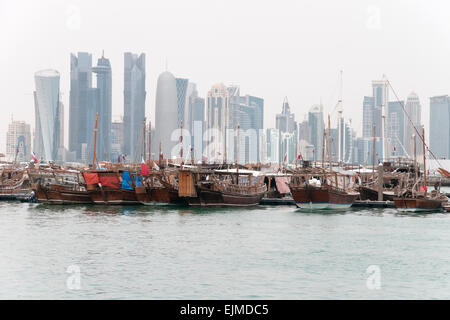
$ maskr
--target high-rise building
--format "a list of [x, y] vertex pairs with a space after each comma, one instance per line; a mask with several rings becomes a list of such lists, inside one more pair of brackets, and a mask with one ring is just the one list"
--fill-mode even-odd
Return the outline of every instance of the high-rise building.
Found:
[[187, 104], [187, 97], [189, 96], [188, 91], [188, 86], [189, 80], [187, 79], [180, 78], [176, 78], [177, 100], [177, 121], [180, 125], [182, 121], [186, 122], [185, 113], [186, 115], [188, 105]]
[[435, 96], [430, 98], [430, 125], [429, 142], [429, 146], [434, 155], [438, 158], [443, 158], [450, 159], [450, 98], [447, 94], [442, 96]]
[[[263, 128], [264, 99], [253, 96], [248, 95], [244, 96], [240, 96], [239, 104], [234, 111], [234, 113], [237, 117], [236, 121], [240, 124], [240, 130], [239, 161], [241, 163], [255, 163], [260, 161], [259, 153], [260, 147], [259, 139], [258, 137]], [[234, 152], [238, 152], [236, 146]], [[237, 129], [234, 126], [233, 129]]]
[[111, 134], [112, 112], [112, 80], [111, 65], [109, 59], [106, 59], [103, 54], [102, 57], [98, 59], [97, 66], [91, 69], [97, 76], [97, 85], [99, 100], [97, 111], [99, 115], [98, 122], [97, 147], [98, 147], [97, 158], [100, 161], [111, 161]]
[[159, 154], [159, 148], [160, 144], [164, 159], [176, 157], [177, 159], [179, 156], [179, 150], [175, 148], [177, 146], [179, 133], [178, 112], [177, 96], [176, 79], [170, 72], [166, 71], [159, 75], [157, 83], [156, 101], [155, 108], [155, 126], [156, 126], [154, 144], [155, 149], [155, 154]]
[[[230, 124], [230, 117], [232, 114], [229, 109], [229, 92], [227, 88], [224, 84], [220, 83], [212, 86], [211, 90], [208, 93], [206, 111], [206, 118], [207, 140], [206, 151], [208, 159], [211, 160], [227, 161], [227, 157], [225, 148], [226, 142], [226, 129], [228, 129]], [[227, 148], [231, 147], [232, 143], [227, 143]]]
[[280, 157], [279, 153], [280, 153], [279, 149], [280, 145], [280, 131], [277, 129], [273, 128], [270, 128], [266, 129], [266, 161], [270, 163], [276, 163], [278, 162]]
[[7, 158], [11, 161], [27, 161], [31, 159], [31, 134], [30, 125], [22, 121], [12, 121], [8, 126], [6, 146], [6, 154]]
[[392, 101], [388, 102], [387, 121], [386, 135], [389, 147], [388, 150], [391, 156], [395, 157], [404, 155], [405, 141], [404, 136], [405, 118], [403, 109], [404, 101]]
[[[124, 125], [123, 121], [120, 119], [114, 119], [116, 120], [112, 121], [111, 128], [111, 151], [112, 155], [111, 155], [113, 163], [114, 162], [116, 162], [119, 156], [123, 154], [122, 150], [124, 143], [123, 135]], [[136, 161], [135, 160], [134, 158], [126, 157], [132, 161]]]
[[297, 129], [297, 124], [295, 120], [295, 114], [291, 112], [289, 104], [286, 97], [283, 102], [282, 108], [282, 112], [281, 113], [276, 115], [276, 128], [282, 132], [287, 132], [292, 133], [296, 131]]
[[60, 140], [60, 100], [59, 102], [60, 92], [59, 86], [60, 80], [60, 76], [59, 72], [55, 70], [47, 69], [35, 73], [35, 85], [36, 89], [34, 93], [35, 97], [35, 118], [36, 122], [35, 137], [35, 152], [37, 156], [45, 160], [52, 161], [56, 160], [60, 143], [59, 138]]
[[294, 149], [297, 144], [297, 123], [295, 120], [295, 114], [291, 112], [287, 98], [286, 96], [283, 102], [281, 114], [276, 114], [276, 127], [280, 132], [280, 149], [279, 160], [280, 164], [284, 159], [284, 157], [287, 153], [287, 162], [292, 162], [294, 159], [296, 154], [295, 150], [291, 152], [291, 149]]
[[373, 122], [376, 126], [376, 137], [382, 137], [381, 131], [382, 129], [382, 112], [383, 108], [387, 108], [387, 103], [389, 100], [388, 92], [389, 93], [387, 81], [385, 80], [373, 80], [372, 83], [374, 102], [373, 116], [372, 118]]
[[93, 124], [92, 113], [95, 115], [96, 105], [97, 101], [93, 101], [94, 97], [92, 86], [92, 54], [84, 52], [78, 52], [77, 56], [70, 54], [70, 91], [69, 114], [69, 150], [75, 153], [76, 160], [82, 160], [82, 144], [86, 146], [89, 142], [89, 137], [93, 130], [93, 126], [88, 126]]
[[[423, 145], [421, 141], [422, 132], [421, 113], [421, 106], [420, 101], [416, 93], [412, 92], [407, 98], [405, 108], [406, 112], [409, 117], [405, 116], [404, 119], [404, 146], [408, 153], [412, 156], [414, 152], [414, 148], [413, 135], [416, 135], [416, 154], [419, 156], [423, 154]], [[419, 133], [418, 135], [417, 130]]]
[[194, 155], [194, 159], [201, 159], [204, 151], [203, 144], [203, 135], [205, 131], [205, 99], [198, 96], [198, 92], [195, 83], [188, 83], [193, 86], [192, 94], [189, 96], [188, 105], [187, 116], [186, 129], [190, 132], [191, 138], [190, 144], [193, 149]]
[[324, 128], [325, 128], [323, 112], [323, 105], [319, 104], [320, 105], [316, 104], [311, 107], [308, 113], [308, 122], [310, 129], [310, 142], [312, 146], [313, 144], [314, 150], [314, 156], [315, 160], [319, 160], [322, 154], [323, 142]]
[[[123, 153], [127, 155], [129, 159], [136, 161], [138, 159], [139, 145], [141, 140], [143, 123], [145, 118], [145, 106], [146, 92], [145, 87], [146, 73], [145, 54], [143, 53], [139, 55], [128, 52], [124, 53], [124, 107], [123, 130]], [[117, 150], [113, 152], [113, 159], [117, 158], [115, 154]]]
[[374, 97], [364, 96], [363, 103], [363, 136], [364, 138], [368, 138], [373, 137], [374, 114], [374, 105], [375, 101]]

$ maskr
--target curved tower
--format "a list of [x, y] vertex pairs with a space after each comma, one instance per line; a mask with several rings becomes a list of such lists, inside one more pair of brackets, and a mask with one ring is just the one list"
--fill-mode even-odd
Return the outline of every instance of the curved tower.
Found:
[[169, 72], [167, 71], [160, 74], [158, 78], [157, 85], [155, 111], [155, 122], [156, 127], [155, 134], [155, 154], [159, 153], [159, 144], [161, 144], [164, 159], [172, 158], [174, 156], [178, 157], [179, 156], [175, 151], [172, 155], [172, 149], [178, 144], [178, 140], [176, 137], [173, 142], [171, 138], [175, 130], [179, 128], [180, 124], [178, 122], [177, 97], [176, 78]]
[[36, 91], [34, 92], [35, 96], [36, 141], [40, 142], [35, 144], [34, 148], [39, 158], [42, 157], [46, 160], [52, 161], [56, 160], [59, 145], [60, 129], [59, 100], [59, 91], [60, 75], [58, 71], [50, 69], [35, 72], [35, 83]]

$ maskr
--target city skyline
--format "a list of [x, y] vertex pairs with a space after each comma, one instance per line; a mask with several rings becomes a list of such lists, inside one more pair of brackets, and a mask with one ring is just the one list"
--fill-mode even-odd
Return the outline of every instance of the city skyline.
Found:
[[[68, 115], [69, 95], [69, 80], [67, 55], [71, 52], [88, 51], [97, 59], [104, 48], [113, 65], [113, 83], [112, 114], [121, 114], [123, 107], [123, 83], [118, 80], [123, 78], [123, 51], [147, 53], [146, 116], [154, 121], [156, 78], [167, 67], [176, 77], [193, 79], [197, 85], [199, 96], [204, 97], [211, 84], [221, 81], [227, 84], [239, 83], [248, 93], [265, 99], [265, 128], [274, 127], [274, 115], [279, 112], [283, 97], [287, 96], [298, 121], [312, 105], [323, 101], [325, 115], [332, 111], [336, 102], [339, 70], [344, 70], [343, 104], [345, 117], [352, 116], [352, 123], [360, 135], [359, 114], [361, 97], [371, 93], [366, 84], [387, 75], [402, 100], [413, 90], [422, 98], [422, 119], [428, 130], [428, 97], [447, 94], [446, 74], [442, 70], [450, 69], [449, 63], [442, 58], [450, 53], [450, 45], [438, 40], [447, 35], [450, 25], [441, 12], [433, 12], [425, 2], [418, 2], [413, 6], [402, 3], [382, 3], [374, 5], [368, 1], [354, 2], [350, 11], [346, 4], [322, 3], [300, 4], [284, 3], [276, 8], [265, 2], [258, 4], [257, 11], [252, 4], [243, 4], [239, 10], [230, 10], [223, 0], [214, 4], [220, 8], [217, 25], [207, 13], [214, 7], [207, 2], [188, 4], [174, 1], [162, 4], [148, 4], [147, 10], [135, 10], [139, 3], [131, 1], [127, 7], [118, 4], [88, 3], [61, 4], [43, 1], [39, 3], [2, 1], [1, 24], [6, 45], [5, 54], [0, 59], [0, 64], [6, 76], [1, 76], [0, 85], [3, 95], [2, 107], [16, 118], [33, 124], [33, 116], [29, 111], [33, 104], [33, 81], [27, 78], [37, 70], [51, 68], [60, 71], [62, 99]], [[227, 36], [238, 35], [239, 54], [226, 46], [219, 53], [208, 50], [211, 35]], [[135, 21], [128, 26], [120, 21], [116, 28], [108, 14], [122, 9], [125, 16], [133, 12]], [[0, 122], [0, 141], [4, 141], [10, 114]], [[407, 11], [413, 23], [397, 24], [398, 13]], [[125, 37], [136, 25], [145, 24], [131, 37]], [[180, 28], [192, 36], [181, 39], [178, 32]], [[68, 124], [66, 116], [65, 146], [68, 145]], [[168, 22], [161, 18], [168, 12], [172, 12]], [[322, 23], [326, 21], [337, 28], [331, 30]], [[37, 17], [47, 20], [48, 24], [38, 23]], [[89, 35], [102, 33], [102, 40]], [[41, 34], [50, 33], [47, 37], [36, 37], [36, 33]], [[312, 23], [317, 27], [312, 30], [305, 27]], [[116, 40], [118, 36], [123, 38], [119, 47]], [[189, 52], [176, 49], [189, 46]], [[96, 24], [99, 14], [103, 23]], [[387, 46], [393, 50], [381, 51]], [[211, 24], [217, 27], [209, 31]], [[144, 31], [148, 36], [140, 38]], [[18, 17], [13, 22], [10, 16]], [[160, 29], [168, 31], [162, 35]], [[281, 20], [288, 13], [288, 19]], [[12, 76], [16, 81], [8, 80]]]
[[[132, 160], [138, 161], [143, 154], [138, 155], [136, 150], [130, 155], [125, 146], [133, 145], [141, 150], [137, 143], [142, 132], [141, 122], [145, 119], [145, 54], [137, 55], [124, 52], [125, 61], [130, 58], [140, 62], [139, 73], [124, 78], [124, 82], [130, 82], [126, 87], [137, 91], [133, 93], [124, 91], [124, 121], [127, 109], [137, 102], [138, 108], [134, 123], [135, 137], [129, 137], [126, 143], [126, 122], [115, 121], [114, 133], [112, 129], [111, 98], [112, 94], [111, 63], [103, 54], [98, 60], [96, 68], [92, 66], [90, 53], [79, 52], [78, 57], [71, 53], [71, 101], [69, 122], [72, 127], [76, 121], [85, 126], [70, 131], [79, 139], [79, 132], [90, 132], [97, 111], [99, 115], [99, 140], [97, 146], [98, 160], [115, 161], [120, 154], [125, 154]], [[389, 101], [389, 88], [386, 80], [372, 80], [373, 97], [364, 96], [362, 105], [363, 121], [363, 135], [358, 137], [349, 119], [342, 118], [343, 145], [338, 145], [338, 123], [331, 125], [334, 160], [361, 163], [367, 162], [374, 134], [377, 138], [377, 159], [386, 159], [392, 156], [411, 156], [413, 152], [410, 137], [422, 129], [420, 99], [414, 91], [409, 94], [406, 101]], [[197, 150], [197, 159], [202, 153], [211, 159], [234, 160], [236, 151], [236, 138], [229, 137], [223, 128], [235, 129], [240, 122], [242, 131], [247, 136], [252, 129], [257, 136], [241, 139], [240, 162], [263, 162], [272, 157], [261, 152], [271, 148], [262, 142], [267, 140], [263, 128], [264, 118], [264, 99], [248, 95], [241, 96], [239, 85], [226, 86], [222, 83], [216, 83], [208, 93], [208, 102], [206, 111], [201, 106], [202, 114], [196, 121], [205, 122], [200, 126], [207, 129], [220, 130], [219, 139], [228, 141], [225, 148], [220, 141], [208, 138], [210, 148]], [[44, 89], [37, 80], [35, 96], [35, 127], [33, 150], [45, 159], [79, 161], [84, 162], [91, 157], [92, 136], [82, 143], [82, 157], [69, 147], [69, 153], [64, 152], [64, 106], [60, 99], [59, 84], [60, 72], [50, 69], [36, 72], [35, 79], [54, 77], [57, 81], [51, 90]], [[190, 137], [193, 128], [191, 99], [199, 97], [195, 84], [184, 78], [177, 78], [166, 70], [159, 77], [156, 122], [165, 124], [156, 128], [156, 141], [152, 141], [153, 147], [159, 147], [159, 141], [163, 141], [163, 155], [182, 155], [173, 149], [177, 143], [177, 131], [183, 121]], [[304, 154], [306, 160], [317, 160], [321, 152], [321, 136], [326, 123], [322, 104], [312, 106], [308, 112], [308, 119], [298, 123], [285, 96], [281, 114], [276, 114], [276, 128], [280, 133], [278, 157], [281, 164], [284, 155], [288, 156], [287, 162], [292, 163], [298, 154]], [[185, 139], [183, 149], [188, 152], [193, 141]], [[137, 72], [131, 59], [125, 70]], [[92, 73], [97, 74], [97, 86], [92, 88]], [[422, 146], [418, 137], [416, 145], [420, 157]], [[383, 138], [381, 132], [383, 124], [385, 144], [378, 145]], [[55, 139], [49, 139], [49, 130], [55, 133]], [[382, 121], [383, 107], [386, 114], [386, 121]], [[312, 116], [313, 113], [320, 114], [316, 121]], [[437, 137], [433, 130], [428, 137]], [[340, 147], [344, 153], [337, 156]], [[44, 117], [38, 112], [45, 109]], [[414, 122], [415, 131], [409, 122]], [[54, 123], [52, 127], [44, 124]], [[95, 93], [91, 99], [89, 93]], [[55, 145], [49, 150], [49, 144]], [[173, 123], [167, 124], [169, 118]], [[365, 150], [362, 154], [358, 148]], [[211, 145], [214, 149], [211, 156]], [[373, 134], [371, 129], [377, 129]], [[446, 112], [450, 115], [450, 108]]]

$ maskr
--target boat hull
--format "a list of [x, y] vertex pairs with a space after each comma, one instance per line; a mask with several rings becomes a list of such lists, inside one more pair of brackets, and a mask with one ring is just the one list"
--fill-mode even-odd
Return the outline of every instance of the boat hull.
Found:
[[91, 204], [92, 201], [87, 191], [72, 190], [68, 190], [61, 187], [59, 188], [47, 187], [39, 185], [33, 186], [33, 191], [35, 192], [35, 196], [38, 201], [47, 204]]
[[396, 207], [399, 211], [414, 212], [427, 211], [431, 211], [442, 210], [444, 201], [440, 200], [429, 199], [411, 198], [394, 198], [394, 203]]
[[[360, 186], [362, 187], [359, 187], [360, 196], [361, 200], [365, 200], [378, 201], [378, 190], [373, 189], [368, 187]], [[393, 201], [394, 195], [388, 194], [384, 192], [383, 193], [383, 201]]]
[[92, 201], [96, 204], [105, 205], [131, 205], [140, 204], [137, 198], [136, 194], [134, 190], [115, 189], [106, 187], [104, 188], [98, 188], [94, 190], [89, 190], [88, 192]]
[[189, 206], [202, 207], [249, 207], [258, 205], [264, 196], [264, 192], [252, 194], [242, 194], [230, 193], [213, 190], [209, 190], [205, 188], [199, 188], [197, 197], [187, 199]]
[[345, 209], [350, 208], [359, 195], [358, 193], [349, 193], [347, 192], [325, 187], [315, 187], [311, 186], [305, 187], [297, 187], [293, 186], [291, 189], [291, 193], [298, 208], [307, 209]]

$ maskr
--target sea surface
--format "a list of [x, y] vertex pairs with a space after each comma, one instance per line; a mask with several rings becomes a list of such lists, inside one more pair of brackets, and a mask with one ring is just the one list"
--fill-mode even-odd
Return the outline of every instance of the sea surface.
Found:
[[179, 207], [113, 206], [66, 206], [11, 202], [0, 202], [0, 299], [450, 299], [450, 214], [439, 212], [423, 214], [405, 214], [392, 209], [357, 209], [315, 212], [302, 211], [290, 206], [264, 206], [251, 209], [195, 209]]

